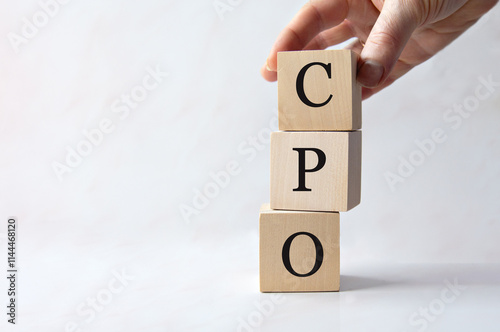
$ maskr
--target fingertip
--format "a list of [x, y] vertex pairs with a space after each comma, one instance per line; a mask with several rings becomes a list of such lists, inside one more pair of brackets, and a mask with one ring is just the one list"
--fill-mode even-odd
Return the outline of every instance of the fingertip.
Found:
[[418, 26], [417, 20], [405, 3], [393, 0], [385, 2], [382, 10], [363, 47], [358, 64], [358, 72], [357, 77], [359, 84], [367, 88], [375, 88], [383, 84], [393, 69], [412, 34]]
[[355, 38], [357, 39], [354, 40], [344, 47], [344, 49], [353, 51], [356, 55], [356, 59], [358, 63], [360, 60], [360, 55], [363, 49], [363, 46], [359, 39]]
[[273, 51], [269, 56], [266, 61], [265, 66], [268, 71], [272, 71], [276, 72], [277, 70], [277, 52], [275, 52]]
[[261, 76], [266, 80], [270, 82], [273, 82], [277, 80], [277, 72], [275, 71], [270, 70], [269, 65], [268, 67], [267, 62], [260, 70]]
[[[266, 60], [266, 63], [264, 64], [264, 68], [268, 71], [271, 72], [275, 72], [277, 71], [277, 53], [276, 56], [272, 56]], [[275, 58], [276, 60], [274, 60]]]
[[360, 64], [357, 74], [357, 80], [359, 84], [366, 88], [373, 88], [377, 86], [381, 83], [385, 73], [385, 69], [382, 65], [377, 62], [373, 60], [366, 60]]
[[362, 100], [365, 100], [369, 98], [374, 94], [375, 94], [375, 90], [368, 88], [362, 87]]

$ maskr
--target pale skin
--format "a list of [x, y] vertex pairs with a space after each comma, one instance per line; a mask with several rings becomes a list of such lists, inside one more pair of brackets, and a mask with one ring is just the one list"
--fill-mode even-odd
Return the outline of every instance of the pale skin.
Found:
[[262, 76], [269, 81], [277, 81], [277, 52], [300, 50], [317, 50], [341, 43], [353, 37], [358, 37], [357, 41], [347, 47], [359, 54], [357, 80], [363, 87], [363, 98], [365, 99], [386, 87], [413, 68], [427, 60], [448, 45], [476, 22], [498, 2], [498, 0], [317, 0], [308, 2], [282, 31], [275, 42], [265, 64], [261, 70]]

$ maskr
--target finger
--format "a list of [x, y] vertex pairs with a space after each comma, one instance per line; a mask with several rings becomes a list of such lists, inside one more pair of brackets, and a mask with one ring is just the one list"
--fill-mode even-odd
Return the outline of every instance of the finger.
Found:
[[414, 67], [414, 65], [411, 65], [402, 61], [398, 60], [391, 73], [383, 83], [374, 88], [370, 88], [362, 87], [362, 99], [364, 100], [376, 93], [391, 85], [391, 84], [404, 75]]
[[363, 101], [367, 99], [376, 93], [375, 89], [373, 89], [362, 87], [362, 99]]
[[320, 50], [325, 49], [330, 46], [336, 45], [354, 37], [352, 30], [349, 25], [345, 20], [344, 22], [339, 25], [329, 29], [325, 30], [320, 33], [309, 42], [304, 48], [304, 50]]
[[343, 0], [318, 0], [308, 2], [296, 15], [280, 34], [272, 48], [264, 68], [269, 71], [277, 71], [277, 53], [283, 51], [301, 50], [317, 35], [322, 31], [338, 25], [343, 22], [347, 15], [348, 11], [347, 1]]
[[[370, 97], [381, 90], [390, 85], [396, 80], [405, 74], [415, 66], [404, 61], [398, 60], [395, 65], [391, 73], [387, 79], [381, 84], [374, 88], [370, 88], [362, 87], [362, 99], [364, 100]], [[345, 47], [345, 49], [349, 49], [358, 54], [362, 54], [363, 46], [360, 40], [357, 39]]]
[[373, 88], [382, 83], [389, 75], [414, 30], [419, 26], [419, 13], [415, 12], [415, 8], [410, 6], [404, 2], [393, 0], [387, 0], [384, 5], [380, 14], [369, 36], [361, 53], [361, 58], [358, 67], [358, 81], [363, 87]]
[[260, 70], [261, 76], [266, 80], [270, 82], [278, 81], [277, 80], [277, 73], [276, 71], [272, 71], [267, 68], [267, 64], [265, 64]]
[[374, 88], [370, 88], [362, 87], [362, 100], [366, 100], [367, 99], [373, 95], [384, 89], [393, 83], [398, 78], [396, 78], [389, 76], [383, 83]]
[[350, 50], [351, 50], [359, 55], [360, 55], [363, 49], [363, 46], [360, 40], [359, 39], [355, 39], [344, 48]]

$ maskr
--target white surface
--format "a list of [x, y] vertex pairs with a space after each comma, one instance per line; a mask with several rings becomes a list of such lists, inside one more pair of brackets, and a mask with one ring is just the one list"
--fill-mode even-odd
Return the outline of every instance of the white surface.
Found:
[[[261, 204], [269, 201], [269, 151], [264, 134], [276, 118], [276, 85], [264, 82], [257, 74], [276, 35], [302, 5], [302, 1], [241, 2], [221, 20], [210, 1], [179, 2], [165, 1], [70, 1], [16, 54], [6, 38], [10, 32], [21, 33], [24, 17], [30, 18], [40, 10], [37, 1], [2, 2], [0, 28], [2, 57], [0, 76], [0, 226], [13, 214], [19, 221], [19, 326], [9, 326], [1, 313], [1, 331], [64, 331], [67, 322], [74, 322], [84, 331], [238, 331], [240, 322], [259, 318], [255, 302], [265, 305], [272, 295], [258, 293], [258, 211]], [[500, 81], [500, 33], [500, 6], [439, 55], [364, 104], [362, 204], [341, 217], [342, 293], [288, 294], [253, 330], [272, 331], [419, 331], [409, 320], [412, 313], [440, 298], [447, 279], [468, 286], [425, 331], [497, 331], [499, 311], [500, 161], [500, 90], [495, 90], [456, 130], [443, 117], [447, 110], [473, 96], [481, 76]], [[74, 148], [85, 138], [81, 131], [95, 129], [103, 118], [109, 118], [115, 127], [81, 163], [59, 181], [52, 168], [53, 161], [64, 162], [67, 146]], [[406, 158], [417, 148], [414, 141], [429, 138], [434, 128], [441, 128], [448, 138], [392, 192], [383, 174], [397, 171], [400, 156]], [[211, 181], [210, 172], [220, 172], [234, 159], [242, 169], [199, 214], [186, 221], [178, 209], [183, 204], [192, 204], [194, 190], [202, 190]], [[112, 111], [113, 102], [140, 85], [149, 68], [158, 67], [170, 75], [124, 118]], [[124, 271], [133, 277], [91, 320], [86, 299], [105, 296], [117, 273]], [[265, 140], [250, 152], [248, 138], [262, 133]], [[2, 277], [0, 303], [6, 300], [7, 283]], [[5, 226], [0, 227], [0, 247], [5, 248]]]

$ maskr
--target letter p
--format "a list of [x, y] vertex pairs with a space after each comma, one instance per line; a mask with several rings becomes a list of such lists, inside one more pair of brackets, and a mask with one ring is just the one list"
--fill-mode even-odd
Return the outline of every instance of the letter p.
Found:
[[[298, 152], [298, 187], [292, 190], [295, 191], [313, 191], [305, 186], [305, 176], [307, 172], [314, 172], [318, 171], [323, 168], [326, 162], [326, 157], [325, 153], [321, 150], [317, 148], [293, 148], [293, 150]], [[306, 168], [306, 151], [310, 151], [315, 152], [318, 158], [318, 162], [314, 168], [308, 169]]]

